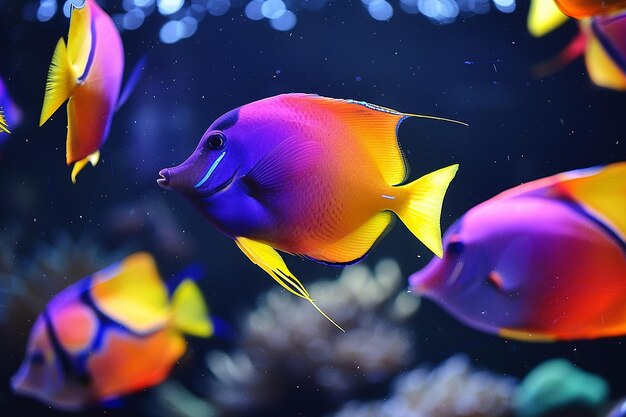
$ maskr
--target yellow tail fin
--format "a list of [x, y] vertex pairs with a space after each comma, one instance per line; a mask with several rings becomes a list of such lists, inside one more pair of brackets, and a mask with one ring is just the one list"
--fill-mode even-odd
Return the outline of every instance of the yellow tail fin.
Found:
[[76, 83], [77, 77], [73, 68], [69, 60], [67, 49], [64, 41], [61, 37], [57, 43], [49, 70], [48, 74], [44, 99], [39, 126], [43, 125], [50, 117], [71, 95]]
[[207, 307], [200, 291], [195, 282], [190, 279], [185, 279], [177, 287], [172, 297], [173, 321], [176, 328], [187, 334], [199, 337], [210, 337], [213, 333], [213, 327], [208, 315]]
[[428, 247], [437, 257], [442, 257], [443, 252], [441, 238], [440, 216], [444, 197], [449, 184], [454, 177], [458, 169], [458, 163], [430, 173], [409, 184], [402, 186], [408, 190], [409, 194], [405, 205], [397, 213], [402, 221], [416, 237]]

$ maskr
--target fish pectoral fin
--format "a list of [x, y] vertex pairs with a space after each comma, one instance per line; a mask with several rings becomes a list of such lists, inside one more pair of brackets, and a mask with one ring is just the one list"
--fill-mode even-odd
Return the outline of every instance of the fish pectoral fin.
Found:
[[71, 180], [74, 185], [76, 182], [76, 178], [79, 172], [89, 163], [93, 166], [97, 164], [99, 160], [100, 154], [99, 150], [78, 161], [74, 164], [71, 175]]
[[274, 191], [292, 186], [298, 178], [311, 172], [317, 165], [322, 153], [322, 147], [318, 142], [312, 141], [302, 141], [298, 140], [294, 137], [290, 137], [279, 144], [271, 150], [262, 158], [256, 164], [244, 178], [253, 191], [262, 192]]
[[277, 251], [270, 246], [253, 240], [242, 237], [236, 237], [235, 241], [237, 245], [252, 262], [257, 265], [267, 273], [279, 284], [287, 291], [310, 302], [316, 310], [340, 330], [344, 331], [341, 327], [319, 308], [306, 289], [303, 285], [290, 271]]
[[45, 93], [39, 125], [43, 125], [50, 117], [71, 95], [77, 81], [77, 77], [69, 59], [65, 42], [62, 37], [57, 43], [49, 70], [45, 89]]
[[322, 263], [335, 265], [350, 264], [357, 262], [366, 256], [377, 242], [390, 230], [393, 225], [394, 217], [392, 213], [388, 211], [384, 211], [377, 214], [365, 223], [348, 235], [337, 241], [326, 245], [320, 245], [313, 251], [304, 255], [305, 257]]

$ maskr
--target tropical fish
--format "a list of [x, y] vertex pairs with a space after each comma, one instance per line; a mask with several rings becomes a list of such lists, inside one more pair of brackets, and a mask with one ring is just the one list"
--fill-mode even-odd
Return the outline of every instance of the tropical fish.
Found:
[[170, 299], [166, 285], [161, 280], [153, 258], [147, 253], [136, 253], [109, 267], [84, 278], [55, 296], [36, 320], [31, 330], [24, 361], [11, 382], [12, 388], [18, 393], [36, 398], [56, 408], [66, 410], [79, 410], [92, 405], [116, 399], [124, 395], [159, 383], [166, 378], [175, 362], [182, 356], [187, 348], [183, 333], [201, 337], [209, 337], [213, 330], [202, 295], [192, 279], [182, 279]]
[[100, 150], [108, 135], [114, 111], [122, 105], [139, 77], [138, 67], [133, 73], [124, 91], [120, 94], [124, 63], [124, 51], [120, 35], [110, 17], [100, 8], [95, 0], [85, 0], [84, 6], [78, 8], [72, 5], [71, 18], [67, 46], [62, 37], [57, 43], [49, 70], [43, 106], [40, 118], [41, 127], [67, 99], [68, 127], [66, 146], [66, 164], [74, 164], [71, 176], [72, 182], [76, 181], [77, 174], [90, 162], [94, 167], [99, 160]]
[[433, 259], [426, 267], [409, 278], [410, 289], [433, 300], [462, 322], [480, 330], [510, 338], [534, 341], [589, 339], [626, 334], [626, 161], [605, 166], [566, 172], [512, 188], [473, 208], [448, 229], [444, 237], [445, 253], [442, 259]]
[[[618, 13], [609, 15], [600, 15], [583, 19], [578, 22], [580, 30], [577, 36], [570, 42], [566, 48], [555, 57], [545, 62], [533, 66], [533, 73], [539, 78], [543, 78], [560, 70], [580, 56], [584, 56], [586, 66], [589, 76], [593, 83], [601, 87], [619, 90], [626, 90], [626, 36], [626, 10]], [[540, 0], [532, 0], [527, 22], [529, 32], [537, 37], [545, 35], [567, 21], [567, 17], [557, 9], [552, 1]]]
[[179, 166], [161, 170], [158, 182], [163, 188], [179, 191], [194, 203], [215, 227], [234, 240], [244, 253], [288, 291], [309, 301], [316, 307], [304, 286], [290, 272], [276, 249], [332, 265], [345, 265], [360, 261], [391, 227], [396, 213], [416, 237], [438, 256], [442, 253], [439, 221], [444, 194], [459, 166], [453, 165], [431, 173], [409, 184], [401, 185], [407, 179], [408, 169], [397, 141], [397, 129], [400, 122], [411, 115], [363, 102], [336, 99], [304, 94], [286, 94], [260, 100], [237, 108], [218, 118], [206, 131], [192, 155]]
[[557, 7], [566, 15], [573, 18], [578, 19], [602, 15], [606, 15], [621, 11], [626, 9], [626, 0], [554, 0]]
[[18, 127], [21, 122], [22, 116], [21, 110], [19, 108], [14, 102], [11, 97], [5, 84], [4, 80], [0, 76], [0, 142], [2, 142], [2, 132], [9, 133], [9, 125], [12, 129]]

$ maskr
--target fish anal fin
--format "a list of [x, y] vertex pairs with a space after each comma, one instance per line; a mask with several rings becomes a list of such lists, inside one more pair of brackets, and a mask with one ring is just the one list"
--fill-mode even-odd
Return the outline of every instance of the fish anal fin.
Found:
[[161, 279], [154, 260], [148, 253], [141, 252], [130, 256], [118, 263], [101, 271], [94, 273], [92, 277], [92, 286], [90, 293], [94, 304], [107, 316], [138, 333], [146, 333], [162, 326], [170, 319], [167, 290]]
[[48, 73], [44, 99], [39, 125], [43, 125], [60, 106], [70, 97], [75, 86], [76, 86], [77, 76], [69, 60], [68, 53], [64, 40], [61, 38], [57, 43]]
[[304, 254], [306, 257], [322, 263], [336, 265], [345, 265], [357, 262], [366, 256], [372, 248], [386, 233], [393, 225], [394, 215], [390, 212], [384, 211], [377, 214], [361, 226], [348, 235], [337, 241], [327, 245], [318, 245], [313, 252]]
[[527, 331], [523, 330], [503, 328], [499, 330], [498, 335], [504, 338], [523, 341], [528, 342], [540, 342], [544, 343], [551, 342], [555, 342], [557, 339], [557, 337], [552, 335], [531, 331]]
[[326, 314], [317, 305], [301, 282], [292, 274], [284, 262], [281, 256], [271, 246], [243, 237], [236, 237], [235, 241], [237, 245], [248, 258], [267, 273], [280, 285], [289, 292], [310, 302], [317, 311], [338, 328], [343, 331], [343, 329]]
[[99, 150], [80, 160], [75, 163], [72, 169], [71, 178], [72, 183], [76, 184], [76, 178], [79, 172], [90, 162], [93, 167], [97, 164], [99, 160], [100, 154]]

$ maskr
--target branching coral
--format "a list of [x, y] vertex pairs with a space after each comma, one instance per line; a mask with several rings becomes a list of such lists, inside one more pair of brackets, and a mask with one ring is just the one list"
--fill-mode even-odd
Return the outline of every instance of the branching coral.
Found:
[[361, 387], [385, 381], [408, 364], [413, 355], [413, 335], [403, 323], [417, 310], [419, 301], [404, 292], [400, 270], [396, 262], [387, 259], [378, 264], [373, 273], [364, 266], [353, 266], [346, 269], [337, 280], [319, 282], [310, 286], [310, 292], [324, 311], [346, 329], [345, 333], [340, 332], [307, 303], [278, 289], [270, 290], [261, 300], [258, 309], [247, 316], [242, 331], [241, 348], [234, 353], [212, 352], [207, 356], [207, 365], [215, 377], [210, 387], [210, 395], [225, 413], [261, 412], [263, 408], [286, 403], [308, 390], [314, 392], [317, 405], [333, 399], [343, 399]]
[[477, 371], [472, 369], [467, 358], [461, 354], [449, 359], [443, 364], [431, 371], [424, 368], [419, 368], [402, 375], [396, 379], [391, 397], [385, 401], [369, 403], [350, 402], [332, 417], [496, 417], [510, 415], [513, 396], [516, 385], [514, 378], [496, 376], [485, 371]]

